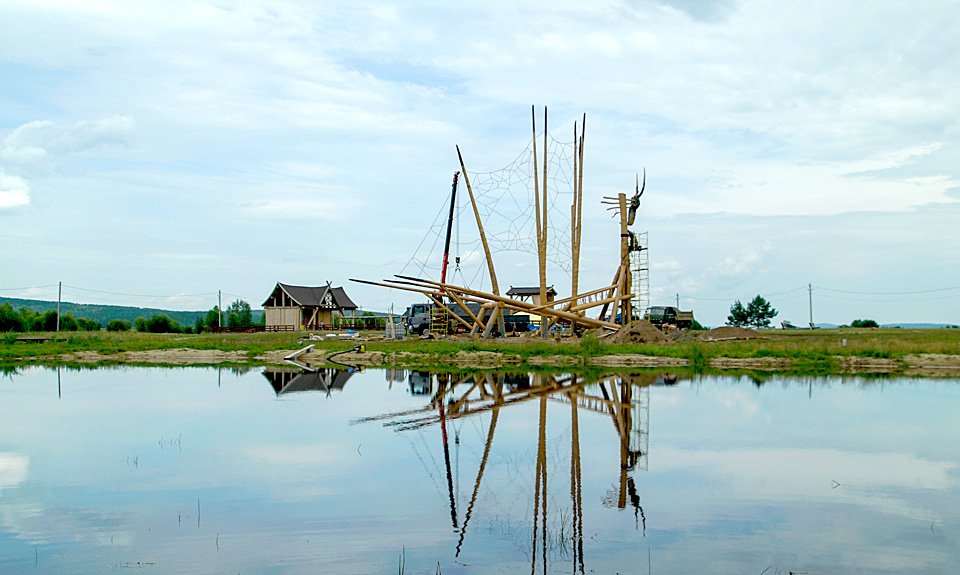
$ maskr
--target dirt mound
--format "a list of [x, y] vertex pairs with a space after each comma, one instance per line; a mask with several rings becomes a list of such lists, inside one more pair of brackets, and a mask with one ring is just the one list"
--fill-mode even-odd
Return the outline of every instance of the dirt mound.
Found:
[[689, 331], [690, 330], [676, 330], [672, 331], [667, 334], [669, 341], [674, 342], [684, 342], [697, 341], [698, 337], [697, 333]]
[[647, 320], [636, 320], [622, 327], [612, 335], [605, 339], [606, 342], [613, 343], [647, 343], [662, 342], [667, 340], [667, 336], [659, 329]]
[[700, 335], [700, 339], [706, 341], [726, 340], [737, 339], [753, 339], [761, 336], [754, 330], [732, 326], [724, 326], [709, 330]]

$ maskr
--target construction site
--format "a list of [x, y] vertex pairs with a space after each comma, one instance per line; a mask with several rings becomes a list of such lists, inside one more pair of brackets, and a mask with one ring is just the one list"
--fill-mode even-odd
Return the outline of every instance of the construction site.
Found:
[[[611, 280], [602, 286], [586, 286], [581, 283], [586, 145], [586, 115], [572, 125], [573, 142], [559, 142], [548, 130], [548, 110], [543, 108], [542, 126], [538, 126], [536, 108], [531, 108], [531, 141], [510, 166], [496, 172], [469, 172], [460, 146], [456, 147], [459, 170], [454, 173], [444, 217], [439, 217], [409, 263], [394, 277], [377, 281], [356, 278], [351, 281], [407, 292], [427, 301], [410, 305], [402, 315], [401, 327], [387, 337], [409, 334], [438, 338], [456, 336], [487, 339], [508, 336], [564, 338], [578, 336], [589, 329], [601, 340], [616, 335], [634, 341], [655, 338], [657, 334], [691, 327], [693, 313], [662, 306], [651, 308], [648, 233], [637, 230], [637, 217], [647, 182], [645, 168], [634, 175], [631, 195], [625, 192], [595, 198], [612, 218], [608, 237], [616, 240], [617, 250], [609, 253], [608, 267]], [[537, 269], [537, 285], [502, 288], [495, 259], [505, 252], [524, 259], [510, 269]], [[557, 277], [569, 282], [569, 296], [559, 298]], [[470, 236], [465, 257], [460, 251], [462, 233]], [[443, 245], [442, 252], [423, 248], [433, 236], [433, 246]], [[461, 180], [466, 190], [466, 201], [462, 200]]]

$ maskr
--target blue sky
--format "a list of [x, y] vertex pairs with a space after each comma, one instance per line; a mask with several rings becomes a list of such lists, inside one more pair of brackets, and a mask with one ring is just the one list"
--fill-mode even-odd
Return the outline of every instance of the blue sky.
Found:
[[[722, 324], [732, 301], [765, 294], [787, 321], [807, 322], [811, 283], [817, 322], [846, 323], [856, 318], [960, 323], [960, 196], [957, 177], [960, 98], [960, 7], [951, 2], [722, 2], [486, 3], [472, 7], [420, 1], [397, 5], [270, 0], [233, 3], [9, 0], [0, 9], [0, 295], [54, 299], [59, 281], [69, 301], [205, 310], [215, 304], [217, 289], [258, 306], [276, 283], [344, 285], [362, 308], [404, 308], [413, 298], [401, 292], [349, 283], [349, 278], [381, 279], [403, 270], [446, 202], [459, 144], [470, 171], [494, 171], [512, 162], [530, 139], [530, 105], [549, 106], [551, 134], [570, 142], [574, 122], [587, 113], [582, 287], [601, 287], [613, 277], [618, 232], [600, 202], [601, 196], [632, 191], [636, 172], [646, 167], [649, 182], [635, 229], [649, 232], [652, 303], [680, 302], [706, 324]], [[496, 255], [501, 284], [535, 285], [536, 258], [506, 253]], [[568, 294], [569, 277], [553, 269], [549, 281]]]

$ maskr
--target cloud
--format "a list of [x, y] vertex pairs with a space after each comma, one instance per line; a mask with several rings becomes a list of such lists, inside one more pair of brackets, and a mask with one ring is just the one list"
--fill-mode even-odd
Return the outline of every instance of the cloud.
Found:
[[770, 250], [769, 245], [750, 245], [743, 248], [740, 252], [725, 258], [720, 262], [707, 268], [707, 274], [715, 278], [732, 277], [742, 277], [751, 275], [755, 270], [763, 261], [764, 254]]
[[5, 452], [0, 452], [0, 490], [7, 488], [15, 487], [22, 483], [26, 477], [29, 464], [29, 458], [21, 454]]
[[18, 127], [5, 137], [0, 152], [0, 158], [12, 164], [35, 165], [43, 162], [50, 156], [60, 156], [77, 153], [108, 146], [129, 146], [134, 127], [131, 119], [124, 115], [90, 121], [80, 121], [70, 125], [64, 125], [49, 121], [32, 121]]
[[0, 169], [0, 210], [20, 207], [25, 206], [30, 204], [29, 186], [26, 181], [19, 177], [7, 175]]
[[281, 199], [246, 202], [240, 205], [241, 210], [251, 215], [265, 216], [275, 218], [298, 219], [312, 219], [333, 220], [345, 218], [350, 214], [345, 213], [343, 203], [326, 199], [305, 197], [286, 197]]
[[[711, 476], [711, 480], [725, 483], [730, 491], [747, 500], [781, 499], [784, 493], [790, 493], [798, 500], [820, 500], [841, 501], [882, 508], [889, 513], [918, 518], [928, 518], [932, 510], [918, 508], [904, 496], [893, 497], [890, 493], [918, 490], [944, 490], [955, 486], [958, 465], [953, 462], [923, 459], [909, 453], [861, 453], [830, 449], [788, 448], [769, 449], [765, 448], [723, 451], [692, 451], [665, 447], [658, 449], [658, 469], [662, 471], [684, 468], [699, 468]], [[835, 488], [834, 482], [839, 482], [842, 488]]]

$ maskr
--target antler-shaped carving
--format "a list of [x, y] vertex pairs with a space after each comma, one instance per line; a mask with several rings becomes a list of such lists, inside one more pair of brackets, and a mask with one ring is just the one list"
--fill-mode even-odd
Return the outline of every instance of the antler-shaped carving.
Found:
[[[642, 185], [641, 187], [640, 176], [638, 173], [637, 178], [635, 193], [631, 198], [628, 208], [627, 221], [627, 225], [633, 225], [640, 203], [640, 198], [645, 191], [646, 179], [645, 169], [644, 167]], [[619, 202], [617, 198], [605, 196], [600, 203], [610, 206], [606, 210], [616, 212], [610, 217], [615, 217], [619, 212]]]
[[637, 184], [635, 194], [631, 199], [630, 205], [628, 209], [627, 225], [633, 225], [640, 203], [640, 198], [645, 190], [646, 181], [645, 168], [643, 170], [643, 184], [642, 189], [639, 184], [639, 173], [637, 176]]

